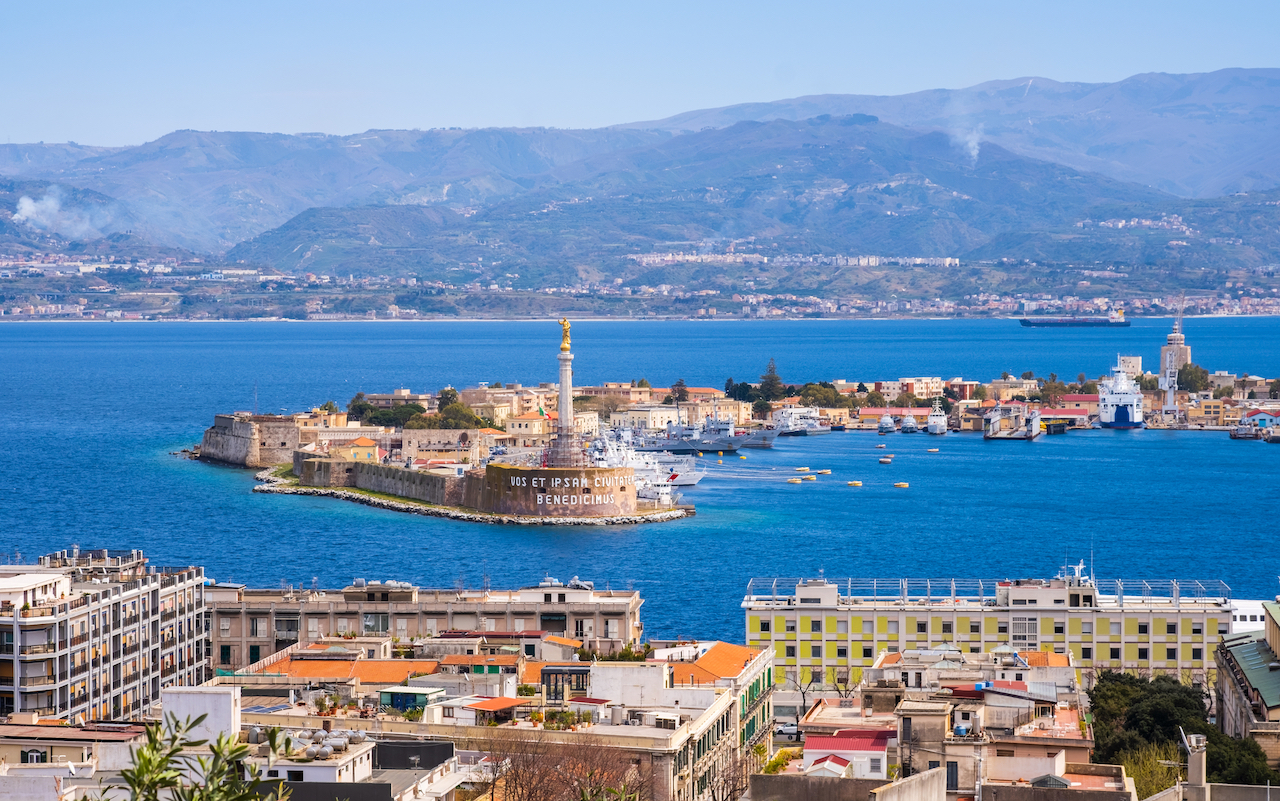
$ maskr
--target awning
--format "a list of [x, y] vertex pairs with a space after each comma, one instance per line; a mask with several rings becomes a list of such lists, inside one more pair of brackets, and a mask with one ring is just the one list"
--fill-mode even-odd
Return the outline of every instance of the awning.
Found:
[[483, 700], [469, 705], [467, 708], [484, 711], [500, 711], [513, 708], [530, 702], [532, 698], [517, 698], [497, 697]]

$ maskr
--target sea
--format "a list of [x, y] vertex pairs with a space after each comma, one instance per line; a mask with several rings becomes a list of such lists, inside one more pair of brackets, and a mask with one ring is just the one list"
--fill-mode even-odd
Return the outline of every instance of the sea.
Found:
[[[1141, 581], [1225, 581], [1235, 598], [1270, 599], [1280, 592], [1280, 446], [1230, 440], [1224, 432], [1086, 431], [1022, 442], [985, 442], [979, 434], [917, 435], [854, 433], [780, 439], [772, 450], [704, 458], [709, 476], [684, 494], [698, 515], [672, 523], [617, 527], [509, 527], [472, 524], [384, 511], [331, 499], [254, 494], [253, 472], [178, 458], [173, 453], [196, 444], [217, 411], [295, 412], [332, 400], [344, 405], [357, 391], [432, 390], [496, 381], [535, 384], [556, 379], [560, 327], [554, 322], [425, 321], [372, 323], [13, 323], [0, 325], [0, 385], [8, 405], [0, 416], [0, 562], [24, 562], [65, 547], [143, 549], [154, 565], [203, 565], [209, 578], [261, 587], [342, 587], [355, 578], [409, 581], [429, 587], [507, 588], [578, 577], [604, 588], [639, 590], [647, 637], [744, 638], [741, 601], [751, 577], [986, 579], [1052, 577], [1066, 565], [1086, 564], [1086, 573], [1140, 587]], [[1122, 355], [1138, 355], [1155, 370], [1170, 320], [1142, 318], [1128, 328], [1028, 329], [1013, 320], [579, 321], [572, 326], [577, 384], [646, 378], [654, 385], [723, 386], [725, 380], [755, 381], [773, 358], [784, 381], [893, 379], [919, 375], [991, 380], [1003, 372], [1100, 376]], [[1183, 325], [1196, 362], [1211, 370], [1280, 377], [1280, 319], [1188, 318]], [[785, 482], [799, 466], [833, 471], [801, 486]], [[877, 463], [886, 451], [897, 456], [891, 466]]]

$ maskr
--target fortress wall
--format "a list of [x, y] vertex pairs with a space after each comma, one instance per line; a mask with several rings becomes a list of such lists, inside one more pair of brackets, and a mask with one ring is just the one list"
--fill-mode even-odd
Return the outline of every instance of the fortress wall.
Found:
[[355, 486], [355, 473], [356, 463], [348, 461], [323, 458], [311, 458], [302, 461], [300, 467], [294, 469], [303, 486], [328, 487], [344, 487]]
[[464, 498], [464, 478], [410, 470], [394, 466], [365, 463], [357, 463], [355, 470], [355, 486], [372, 491], [418, 500], [438, 505], [453, 506], [462, 506]]
[[274, 418], [255, 418], [253, 424], [256, 428], [258, 441], [258, 452], [255, 463], [248, 465], [254, 467], [263, 467], [291, 462], [292, 454], [300, 445], [299, 438], [300, 433], [297, 424], [290, 418], [280, 419]]
[[486, 469], [476, 508], [485, 512], [529, 516], [556, 517], [609, 517], [635, 514], [637, 509], [634, 471], [630, 468], [525, 468], [491, 463]]
[[256, 466], [258, 458], [258, 442], [253, 423], [228, 415], [216, 415], [215, 424], [204, 432], [201, 445], [200, 457], [230, 464], [244, 466]]

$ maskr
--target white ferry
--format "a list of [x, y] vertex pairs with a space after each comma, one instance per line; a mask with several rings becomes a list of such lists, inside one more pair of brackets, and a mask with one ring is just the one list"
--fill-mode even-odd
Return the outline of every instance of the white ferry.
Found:
[[1139, 385], [1118, 364], [1113, 369], [1110, 379], [1099, 382], [1099, 393], [1098, 412], [1100, 425], [1105, 428], [1131, 429], [1144, 427], [1143, 398]]

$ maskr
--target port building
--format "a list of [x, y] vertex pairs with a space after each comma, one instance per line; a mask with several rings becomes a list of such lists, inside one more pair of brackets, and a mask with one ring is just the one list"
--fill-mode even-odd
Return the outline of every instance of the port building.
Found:
[[165, 687], [198, 684], [208, 679], [207, 671], [203, 568], [197, 567], [160, 567], [149, 564], [142, 551], [72, 550], [41, 556], [36, 565], [0, 565], [0, 715], [33, 715], [48, 719], [120, 720], [141, 719]]
[[1215, 675], [1214, 651], [1220, 637], [1233, 632], [1233, 604], [1228, 586], [1218, 581], [1097, 581], [1081, 574], [1083, 566], [1052, 579], [991, 580], [827, 579], [752, 578], [743, 602], [747, 645], [775, 651], [775, 684], [817, 688], [859, 683], [862, 672], [874, 665], [879, 654], [951, 646], [964, 653], [987, 653], [1002, 649], [1070, 654], [1087, 688], [1098, 671], [1112, 669], [1171, 674], [1209, 690]]

